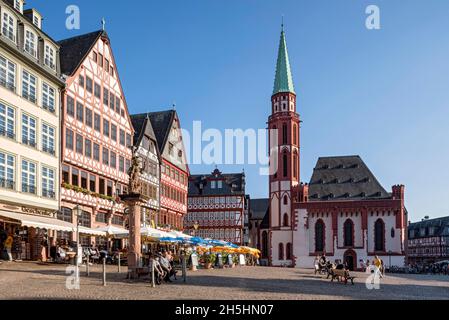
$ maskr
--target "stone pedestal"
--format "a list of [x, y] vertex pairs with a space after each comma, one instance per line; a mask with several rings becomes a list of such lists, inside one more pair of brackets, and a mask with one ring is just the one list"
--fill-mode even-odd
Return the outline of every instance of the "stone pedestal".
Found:
[[126, 195], [121, 195], [120, 198], [125, 204], [128, 210], [129, 230], [129, 243], [127, 261], [128, 259], [128, 274], [132, 279], [137, 277], [137, 268], [139, 268], [142, 254], [141, 251], [141, 204], [144, 200], [140, 194], [128, 194]]

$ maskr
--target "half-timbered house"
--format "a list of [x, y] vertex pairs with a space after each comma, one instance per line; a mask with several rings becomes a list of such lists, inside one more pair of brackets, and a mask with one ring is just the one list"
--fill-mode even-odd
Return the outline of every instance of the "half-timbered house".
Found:
[[240, 245], [244, 245], [245, 225], [245, 201], [247, 198], [245, 194], [245, 188], [246, 182], [244, 173], [228, 174], [224, 174], [216, 168], [211, 174], [201, 175], [192, 175], [189, 179], [188, 208], [188, 213], [184, 220], [185, 230], [192, 235], [231, 242]]
[[166, 111], [148, 113], [156, 138], [161, 157], [160, 182], [160, 211], [155, 220], [156, 226], [168, 229], [183, 230], [183, 218], [187, 211], [187, 191], [189, 171], [188, 167], [179, 118], [175, 110], [168, 110]]
[[139, 115], [131, 115], [133, 127], [135, 131], [134, 140], [134, 152], [139, 157], [142, 168], [142, 172], [140, 176], [141, 182], [141, 194], [145, 197], [146, 202], [142, 204], [142, 226], [144, 227], [148, 225], [154, 228], [156, 227], [156, 218], [159, 213], [160, 209], [160, 155], [156, 138], [148, 115], [143, 114]]
[[[98, 31], [61, 41], [61, 68], [66, 80], [66, 88], [63, 93], [62, 150], [63, 164], [62, 162], [61, 220], [77, 222], [72, 210], [79, 204], [83, 212], [80, 223], [83, 227], [92, 229], [108, 225], [125, 226], [123, 205], [118, 203], [118, 195], [126, 192], [128, 177], [127, 171], [131, 160], [134, 133], [119, 75], [108, 35], [105, 31]], [[83, 244], [89, 244], [93, 239], [92, 234], [83, 236], [79, 241]], [[97, 238], [97, 244], [103, 244], [104, 239]], [[60, 237], [72, 237], [61, 233]]]

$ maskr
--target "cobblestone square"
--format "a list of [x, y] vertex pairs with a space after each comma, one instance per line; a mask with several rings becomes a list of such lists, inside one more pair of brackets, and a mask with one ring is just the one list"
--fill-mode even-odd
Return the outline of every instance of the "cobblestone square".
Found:
[[151, 288], [149, 279], [144, 277], [138, 281], [126, 280], [126, 267], [122, 267], [122, 271], [119, 275], [116, 266], [107, 266], [107, 287], [102, 287], [102, 266], [95, 265], [90, 268], [90, 278], [85, 277], [85, 267], [80, 268], [81, 280], [80, 290], [66, 290], [66, 265], [58, 265], [29, 263], [3, 262], [0, 266], [0, 299], [67, 299], [71, 300], [84, 299], [104, 300], [131, 299], [185, 299], [190, 300], [207, 299], [256, 300], [254, 299], [269, 300], [301, 299], [308, 300], [331, 299], [361, 299], [365, 300], [376, 299], [449, 299], [449, 276], [413, 275], [387, 275], [381, 282], [379, 290], [368, 290], [364, 284], [368, 274], [356, 273], [355, 285], [332, 282], [321, 276], [314, 275], [312, 270], [262, 267], [239, 267], [232, 269], [198, 270], [197, 272], [188, 272], [187, 284], [180, 277], [172, 283]]

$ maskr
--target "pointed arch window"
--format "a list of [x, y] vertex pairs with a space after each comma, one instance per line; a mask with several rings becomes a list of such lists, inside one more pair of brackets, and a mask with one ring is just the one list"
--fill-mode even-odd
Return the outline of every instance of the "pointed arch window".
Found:
[[288, 198], [286, 194], [283, 199], [283, 203], [284, 205], [288, 205]]
[[278, 254], [279, 260], [284, 260], [284, 247], [283, 243], [279, 243], [279, 256]]
[[375, 241], [375, 251], [385, 251], [385, 225], [382, 219], [378, 219], [375, 223], [374, 233]]
[[351, 219], [347, 219], [344, 224], [344, 246], [347, 247], [352, 247], [354, 244], [354, 225]]
[[283, 145], [285, 145], [289, 142], [287, 141], [288, 136], [287, 131], [288, 133], [287, 129], [287, 125], [285, 122], [283, 125]]
[[293, 176], [294, 178], [298, 178], [298, 166], [297, 168], [298, 157], [295, 153], [293, 156]]
[[283, 176], [286, 177], [288, 176], [288, 158], [286, 153], [284, 153], [283, 156]]
[[283, 227], [288, 227], [289, 225], [289, 217], [287, 213], [285, 213], [283, 217]]
[[291, 243], [287, 243], [286, 248], [286, 258], [287, 260], [291, 260], [292, 258], [292, 245]]
[[325, 227], [324, 223], [321, 219], [317, 221], [315, 225], [315, 251], [318, 252], [324, 252], [325, 236]]

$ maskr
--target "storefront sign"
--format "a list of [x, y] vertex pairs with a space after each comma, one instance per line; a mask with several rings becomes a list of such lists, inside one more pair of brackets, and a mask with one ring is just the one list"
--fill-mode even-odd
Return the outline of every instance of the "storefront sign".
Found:
[[47, 217], [54, 218], [56, 212], [54, 211], [44, 209], [40, 209], [28, 207], [21, 206], [23, 207], [21, 209], [23, 213], [34, 215], [43, 216]]

